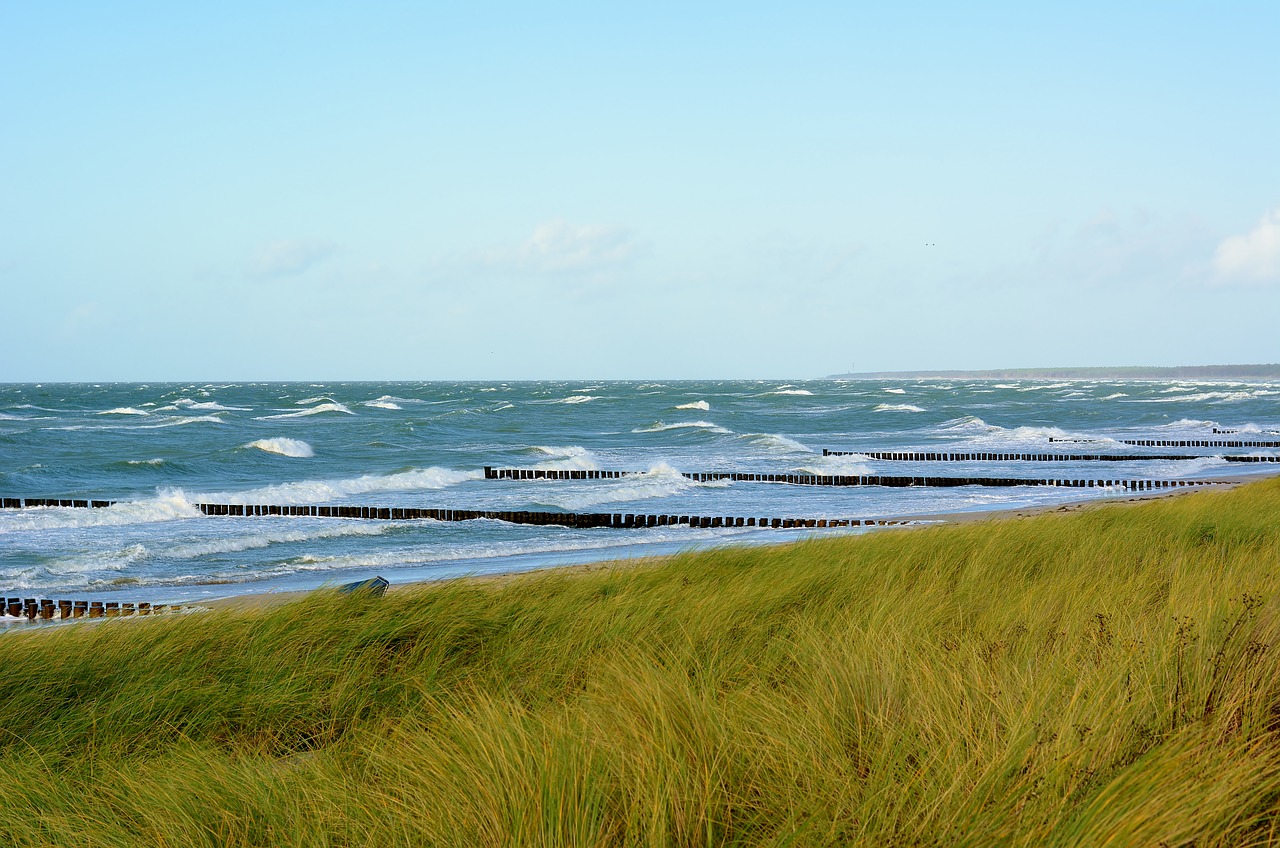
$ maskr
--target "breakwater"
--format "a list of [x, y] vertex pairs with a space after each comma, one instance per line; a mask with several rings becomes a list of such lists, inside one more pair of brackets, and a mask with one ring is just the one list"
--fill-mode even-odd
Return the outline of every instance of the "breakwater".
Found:
[[[1122, 439], [1116, 441], [1120, 444], [1132, 446], [1151, 447], [1210, 448], [1228, 448], [1232, 449], [1249, 448], [1280, 448], [1280, 441], [1228, 440], [1185, 439], [1181, 440], [1141, 439]], [[1049, 443], [1072, 443], [1095, 442], [1101, 441], [1096, 439], [1072, 439], [1049, 437]], [[1131, 457], [1138, 460], [1150, 457]]]
[[[1201, 480], [1101, 479], [1072, 479], [1050, 478], [859, 475], [819, 475], [788, 473], [728, 472], [682, 472], [681, 476], [695, 482], [719, 482], [778, 483], [794, 485], [847, 487], [858, 486], [951, 488], [965, 486], [1007, 487], [1040, 486], [1075, 488], [1117, 488], [1127, 490], [1159, 489], [1192, 486], [1218, 485], [1224, 481]], [[485, 466], [486, 480], [583, 480], [618, 479], [647, 473], [642, 471], [493, 468]]]
[[[968, 452], [910, 452], [888, 451], [842, 451], [823, 449], [823, 456], [858, 456], [873, 460], [925, 462], [970, 462], [987, 461], [1010, 462], [1110, 462], [1169, 461], [1203, 459], [1203, 455], [1189, 454], [1133, 455], [1117, 454], [1066, 454], [1044, 453]], [[1228, 462], [1252, 463], [1261, 462], [1280, 462], [1280, 456], [1244, 456], [1228, 455], [1216, 457]]]

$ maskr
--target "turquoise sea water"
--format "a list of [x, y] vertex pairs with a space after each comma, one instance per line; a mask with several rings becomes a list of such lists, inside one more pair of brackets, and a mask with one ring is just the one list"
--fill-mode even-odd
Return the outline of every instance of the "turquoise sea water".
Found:
[[[825, 380], [790, 384], [758, 381], [458, 383], [89, 384], [0, 384], [0, 496], [104, 499], [120, 502], [106, 509], [43, 508], [0, 511], [0, 594], [176, 601], [272, 590], [308, 588], [380, 574], [394, 583], [677, 550], [695, 546], [772, 541], [817, 532], [673, 527], [580, 530], [479, 521], [456, 523], [284, 517], [216, 518], [199, 515], [192, 503], [357, 504], [474, 509], [846, 518], [882, 518], [1074, 501], [1121, 494], [1103, 489], [1017, 488], [824, 488], [775, 484], [690, 482], [678, 472], [735, 471], [902, 475], [1186, 479], [1276, 471], [1279, 466], [1230, 464], [1214, 454], [1278, 454], [1277, 449], [1181, 449], [1205, 457], [1183, 461], [1143, 461], [1140, 457], [1172, 450], [1122, 445], [1122, 438], [1280, 440], [1280, 385], [1239, 383]], [[1125, 453], [1133, 463], [903, 463], [821, 454], [823, 450]], [[484, 467], [643, 470], [643, 475], [618, 480], [496, 481], [482, 479]]]

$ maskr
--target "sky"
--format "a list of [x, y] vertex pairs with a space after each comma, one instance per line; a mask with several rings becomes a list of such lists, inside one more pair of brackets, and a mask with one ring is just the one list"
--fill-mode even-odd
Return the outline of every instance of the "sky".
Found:
[[9, 2], [0, 10], [0, 381], [813, 378], [849, 371], [1280, 362], [1280, 2], [756, 3], [305, 3]]

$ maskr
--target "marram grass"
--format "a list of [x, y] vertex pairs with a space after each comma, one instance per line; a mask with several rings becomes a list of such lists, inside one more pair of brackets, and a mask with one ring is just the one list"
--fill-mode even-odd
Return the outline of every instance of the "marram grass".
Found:
[[656, 564], [585, 574], [548, 573], [494, 583], [453, 582], [369, 599], [322, 593], [284, 608], [72, 626], [0, 637], [0, 842], [15, 845], [1151, 845], [1268, 845], [1280, 840], [1280, 479], [1231, 490], [1035, 517], [684, 555]]

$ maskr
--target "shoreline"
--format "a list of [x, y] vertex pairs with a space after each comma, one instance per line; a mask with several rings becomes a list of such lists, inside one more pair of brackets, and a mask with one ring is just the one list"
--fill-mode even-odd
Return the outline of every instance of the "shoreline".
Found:
[[[905, 522], [894, 526], [875, 528], [874, 532], [909, 530], [953, 524], [966, 524], [987, 521], [1003, 521], [1042, 517], [1053, 514], [1068, 514], [1108, 506], [1122, 506], [1210, 492], [1229, 491], [1238, 487], [1280, 476], [1279, 470], [1263, 474], [1224, 477], [1219, 484], [1212, 487], [1158, 490], [1056, 504], [983, 510], [897, 516], [886, 519]], [[525, 577], [545, 575], [552, 572], [565, 576], [644, 567], [665, 562], [679, 554], [663, 553], [630, 557], [607, 558], [586, 562], [548, 565], [506, 572], [468, 574], [390, 584], [386, 592], [418, 591], [431, 586], [460, 582], [480, 586], [502, 586]], [[211, 609], [246, 611], [269, 608], [303, 598], [326, 587], [307, 590], [270, 591], [239, 594], [198, 602], [194, 605]], [[788, 539], [775, 542], [760, 543], [759, 548], [794, 544], [803, 539]], [[736, 546], [731, 543], [707, 548], [714, 549]], [[843, 535], [867, 535], [865, 531]]]

